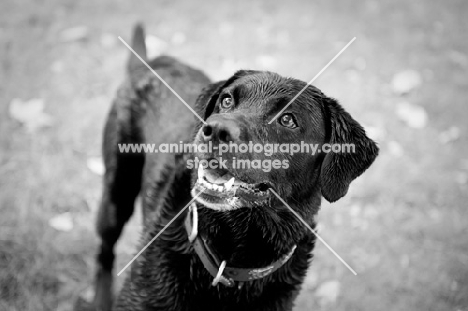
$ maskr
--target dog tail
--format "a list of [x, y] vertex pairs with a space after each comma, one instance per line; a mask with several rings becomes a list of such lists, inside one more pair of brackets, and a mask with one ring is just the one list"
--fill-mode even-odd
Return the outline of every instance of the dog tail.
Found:
[[[132, 49], [144, 60], [146, 61], [147, 57], [147, 53], [145, 39], [145, 31], [143, 25], [139, 23], [134, 27], [131, 45]], [[131, 52], [130, 57], [128, 64], [128, 72], [130, 73], [144, 65], [141, 60], [132, 53]]]

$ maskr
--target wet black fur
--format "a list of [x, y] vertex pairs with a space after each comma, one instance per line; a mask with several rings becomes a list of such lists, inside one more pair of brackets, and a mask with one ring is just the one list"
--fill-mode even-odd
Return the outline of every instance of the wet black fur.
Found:
[[[144, 216], [144, 231], [139, 245], [143, 248], [191, 199], [190, 191], [194, 183], [194, 171], [186, 168], [186, 160], [194, 155], [154, 154], [123, 154], [118, 152], [117, 143], [153, 143], [190, 142], [199, 140], [202, 123], [136, 58], [132, 56], [128, 65], [129, 77], [119, 90], [106, 123], [103, 149], [106, 168], [103, 197], [98, 219], [98, 232], [102, 240], [98, 261], [95, 306], [103, 310], [110, 310], [113, 299], [113, 310], [291, 310], [311, 260], [315, 237], [276, 199], [272, 196], [264, 206], [221, 212], [206, 208], [199, 208], [199, 231], [209, 237], [214, 250], [233, 267], [263, 267], [275, 261], [297, 244], [297, 248], [291, 259], [277, 271], [265, 278], [245, 283], [240, 287], [211, 286], [212, 277], [204, 267], [188, 241], [183, 222], [186, 213], [180, 216], [128, 269], [124, 287], [114, 300], [111, 290], [115, 244], [124, 225], [132, 214], [136, 197], [141, 194]], [[321, 144], [326, 142], [356, 143], [357, 154], [273, 155], [272, 159], [288, 159], [290, 169], [267, 172], [251, 170], [234, 170], [237, 176], [247, 182], [270, 181], [281, 196], [314, 228], [314, 217], [319, 210], [321, 197], [333, 202], [345, 195], [350, 183], [370, 166], [378, 152], [375, 143], [366, 136], [363, 128], [336, 102], [311, 85], [288, 110], [297, 115], [299, 128], [294, 130], [285, 129], [275, 121], [272, 125], [266, 124], [293, 96], [305, 86], [304, 82], [280, 76], [272, 72], [240, 71], [227, 80], [212, 84], [202, 72], [191, 68], [170, 57], [162, 56], [151, 61], [150, 66], [208, 122], [214, 118], [233, 118], [241, 129], [241, 141], [268, 142], [297, 142], [304, 140]], [[219, 109], [219, 96], [226, 91], [232, 92], [237, 104], [232, 111], [224, 112]], [[137, 26], [132, 45], [143, 58], [146, 54], [143, 30]], [[263, 154], [246, 155], [238, 157], [265, 159]], [[208, 158], [214, 155], [198, 154], [197, 156]]]

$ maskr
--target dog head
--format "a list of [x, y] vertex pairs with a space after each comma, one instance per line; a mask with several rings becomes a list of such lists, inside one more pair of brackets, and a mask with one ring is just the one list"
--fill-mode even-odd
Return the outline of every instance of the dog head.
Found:
[[[333, 99], [326, 96], [316, 88], [296, 79], [286, 78], [274, 73], [240, 70], [227, 80], [212, 84], [205, 89], [196, 104], [199, 113], [204, 117], [206, 124], [200, 126], [194, 140], [196, 144], [206, 144], [205, 149], [196, 153], [195, 162], [199, 172], [194, 177], [193, 196], [198, 195], [197, 201], [207, 207], [218, 210], [230, 210], [242, 207], [252, 207], [272, 204], [273, 197], [270, 188], [287, 201], [305, 201], [315, 194], [320, 193], [330, 202], [336, 201], [345, 195], [351, 182], [368, 168], [378, 154], [378, 149], [375, 143], [367, 137], [363, 128]], [[280, 111], [294, 98], [294, 102], [277, 116]], [[303, 88], [303, 92], [296, 98]]]

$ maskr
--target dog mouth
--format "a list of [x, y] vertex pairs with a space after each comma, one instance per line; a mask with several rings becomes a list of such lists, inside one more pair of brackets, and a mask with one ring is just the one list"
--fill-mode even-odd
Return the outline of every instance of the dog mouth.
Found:
[[213, 169], [205, 168], [201, 165], [198, 165], [197, 180], [191, 194], [197, 197], [197, 201], [207, 207], [217, 210], [224, 211], [231, 210], [243, 207], [253, 207], [265, 204], [270, 196], [269, 189], [273, 187], [267, 182], [251, 183], [245, 182], [236, 177], [226, 169]]

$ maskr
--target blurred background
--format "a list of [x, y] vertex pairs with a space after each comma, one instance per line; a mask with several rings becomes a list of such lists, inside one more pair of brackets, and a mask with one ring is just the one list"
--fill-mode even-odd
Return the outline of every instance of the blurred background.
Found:
[[[319, 217], [319, 233], [359, 273], [355, 277], [320, 242], [316, 245], [314, 261], [296, 305], [296, 310], [468, 310], [468, 138], [467, 133], [468, 105], [468, 2], [463, 0], [433, 1], [426, 0], [300, 1], [205, 1], [201, 4], [193, 1], [87, 1], [57, 0], [25, 1], [3, 0], [0, 7], [0, 310], [69, 310], [77, 296], [85, 292], [93, 277], [97, 241], [94, 225], [101, 187], [102, 166], [100, 156], [101, 131], [110, 102], [123, 79], [128, 50], [116, 37], [121, 36], [128, 41], [134, 24], [139, 20], [146, 24], [150, 53], [170, 54], [204, 71], [215, 80], [227, 78], [237, 69], [264, 69], [308, 81], [353, 37], [358, 39], [313, 83], [328, 95], [338, 99], [380, 145], [381, 154], [373, 166], [360, 178], [353, 183], [347, 196], [335, 204], [324, 202]], [[136, 251], [140, 216], [137, 212], [118, 248], [117, 270], [121, 269]]]

